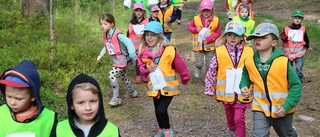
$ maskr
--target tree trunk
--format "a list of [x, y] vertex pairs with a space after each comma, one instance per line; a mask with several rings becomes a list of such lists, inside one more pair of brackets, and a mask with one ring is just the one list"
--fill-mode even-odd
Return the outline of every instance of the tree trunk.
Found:
[[55, 38], [54, 23], [54, 0], [50, 0], [50, 40], [51, 50], [49, 60], [49, 66], [48, 66], [50, 71], [51, 71], [53, 67], [52, 67], [54, 63], [53, 60], [54, 62], [54, 58], [56, 51], [56, 43]]
[[47, 18], [49, 18], [49, 14], [45, 3], [45, 0], [22, 0], [22, 15], [25, 17], [34, 17], [40, 14], [44, 14]]

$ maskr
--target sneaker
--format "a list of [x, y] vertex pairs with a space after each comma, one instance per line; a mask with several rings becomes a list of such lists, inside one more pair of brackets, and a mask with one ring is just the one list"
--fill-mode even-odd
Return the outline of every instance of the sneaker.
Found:
[[200, 76], [200, 70], [196, 68], [194, 70], [194, 76], [197, 78], [201, 77]]
[[178, 25], [182, 24], [181, 23], [181, 21], [179, 20], [177, 20]]
[[161, 129], [159, 129], [158, 133], [153, 137], [163, 137], [164, 135], [164, 131]]
[[173, 133], [172, 129], [168, 130], [164, 130], [164, 137], [173, 137]]
[[121, 105], [121, 98], [113, 97], [108, 104], [108, 105], [112, 106], [116, 106]]
[[136, 84], [137, 83], [141, 83], [141, 76], [136, 76], [135, 79]]
[[133, 92], [127, 92], [127, 95], [126, 93], [125, 98], [136, 98], [138, 95], [137, 91], [134, 90]]

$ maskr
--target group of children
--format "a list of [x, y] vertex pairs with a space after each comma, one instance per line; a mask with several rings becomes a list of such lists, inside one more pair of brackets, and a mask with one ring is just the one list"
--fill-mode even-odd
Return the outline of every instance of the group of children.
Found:
[[[247, 4], [239, 4], [239, 14], [226, 24], [224, 32], [222, 34], [219, 18], [214, 15], [214, 7], [211, 0], [203, 0], [200, 4], [200, 14], [194, 17], [187, 27], [192, 34], [192, 49], [195, 55], [195, 63], [194, 74], [196, 78], [200, 77], [200, 73], [205, 60], [206, 61], [205, 94], [213, 97], [224, 105], [229, 137], [246, 137], [245, 109], [250, 107], [253, 111], [253, 136], [269, 136], [271, 125], [279, 136], [298, 136], [292, 125], [293, 113], [302, 93], [302, 85], [300, 80], [304, 77], [302, 73], [303, 57], [307, 49], [312, 52], [305, 26], [300, 25], [305, 15], [300, 11], [293, 11], [292, 16], [292, 24], [284, 29], [281, 38], [277, 27], [271, 23], [262, 23], [250, 31], [243, 21], [247, 21], [254, 25], [250, 19], [250, 9]], [[150, 5], [149, 10], [151, 15], [148, 20], [143, 3], [134, 3], [133, 14], [126, 37], [115, 26], [115, 18], [110, 14], [103, 14], [99, 20], [103, 34], [104, 46], [97, 58], [99, 62], [106, 53], [112, 61], [112, 67], [108, 75], [113, 96], [108, 105], [113, 106], [121, 105], [121, 101], [117, 76], [121, 77], [127, 87], [128, 93], [124, 96], [134, 98], [138, 96], [138, 92], [133, 87], [125, 72], [130, 62], [136, 65], [136, 82], [147, 81], [147, 96], [152, 97], [159, 129], [155, 137], [173, 137], [173, 131], [170, 125], [168, 111], [167, 111], [173, 97], [180, 94], [179, 88], [180, 82], [186, 85], [190, 79], [188, 69], [183, 59], [176, 49], [170, 45], [170, 41], [172, 29], [168, 22], [174, 22], [174, 11], [167, 0], [161, 0], [157, 5]], [[40, 88], [40, 77], [35, 65], [32, 61], [26, 60], [7, 70], [0, 77], [0, 88], [6, 103], [0, 107], [0, 111], [3, 115], [0, 119], [0, 136], [16, 135], [21, 136], [56, 136], [60, 137], [67, 136], [120, 136], [119, 128], [106, 119], [103, 106], [104, 102], [99, 84], [95, 79], [85, 74], [81, 74], [75, 77], [69, 85], [66, 97], [68, 109], [68, 119], [58, 122], [56, 113], [43, 106], [41, 100], [39, 92]], [[282, 38], [285, 53], [275, 47]], [[255, 50], [246, 44], [251, 40]], [[296, 72], [292, 67], [294, 61], [296, 65]], [[171, 13], [162, 12], [163, 8]], [[164, 83], [157, 83], [163, 79]]]

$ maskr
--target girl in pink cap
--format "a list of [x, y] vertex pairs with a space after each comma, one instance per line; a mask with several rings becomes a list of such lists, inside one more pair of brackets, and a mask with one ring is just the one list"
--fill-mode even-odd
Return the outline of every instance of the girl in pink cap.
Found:
[[[213, 56], [214, 52], [213, 53], [215, 40], [221, 35], [221, 31], [219, 19], [218, 17], [214, 15], [214, 8], [213, 4], [211, 0], [203, 0], [200, 5], [200, 15], [195, 16], [193, 20], [188, 24], [188, 29], [192, 34], [192, 49], [194, 53], [195, 61], [194, 75], [196, 78], [200, 77], [201, 70], [204, 64], [204, 57], [206, 61], [206, 72], [208, 68], [210, 61]], [[203, 35], [198, 35], [203, 32], [206, 31], [207, 33]]]
[[[133, 43], [137, 53], [139, 47], [140, 41], [142, 37], [142, 30], [138, 28], [144, 28], [144, 27], [149, 21], [149, 20], [146, 15], [146, 11], [145, 11], [143, 3], [139, 2], [138, 2], [134, 4], [132, 15], [132, 19], [131, 19], [128, 27], [127, 36]], [[141, 83], [142, 79], [139, 69], [137, 65], [138, 64], [136, 61], [135, 66], [136, 73], [135, 82], [137, 83]], [[147, 80], [143, 80], [146, 81], [147, 83]]]

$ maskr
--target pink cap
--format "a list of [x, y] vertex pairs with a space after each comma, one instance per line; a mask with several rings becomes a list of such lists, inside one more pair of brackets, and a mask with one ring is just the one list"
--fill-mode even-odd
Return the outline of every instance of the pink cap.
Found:
[[211, 10], [213, 10], [213, 4], [211, 0], [202, 0], [202, 2], [200, 4], [200, 11], [202, 11], [206, 9]]
[[144, 10], [144, 6], [143, 3], [139, 2], [135, 3], [133, 7], [134, 7], [133, 10], [140, 9]]

